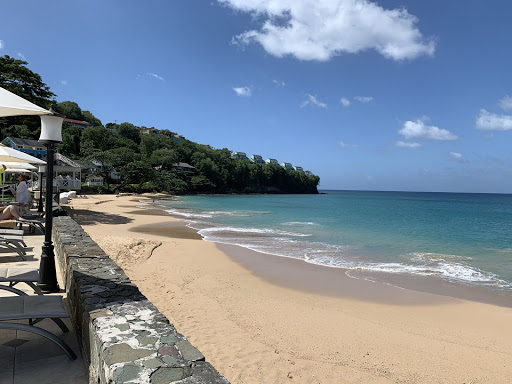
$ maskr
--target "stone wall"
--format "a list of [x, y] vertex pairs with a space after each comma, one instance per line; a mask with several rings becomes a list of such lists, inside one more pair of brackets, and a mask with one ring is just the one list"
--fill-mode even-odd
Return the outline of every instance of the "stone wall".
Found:
[[80, 343], [84, 360], [89, 366], [90, 383], [168, 383], [179, 382], [184, 384], [213, 383], [229, 383], [209, 363], [205, 362], [205, 357], [180, 334], [168, 320], [139, 290], [129, 279], [121, 268], [107, 256], [104, 252], [70, 216], [59, 216], [53, 218], [53, 238], [56, 258], [64, 275], [65, 287], [72, 318]]

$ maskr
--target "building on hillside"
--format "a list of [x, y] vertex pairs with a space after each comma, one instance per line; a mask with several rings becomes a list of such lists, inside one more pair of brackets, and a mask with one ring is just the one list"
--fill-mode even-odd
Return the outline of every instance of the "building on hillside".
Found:
[[142, 127], [136, 127], [139, 129], [140, 133], [146, 134], [153, 133], [159, 133], [159, 130], [153, 127], [147, 128], [149, 127], [140, 126]]
[[103, 186], [104, 182], [104, 178], [102, 176], [94, 175], [88, 175], [86, 178], [86, 182], [87, 186]]
[[142, 127], [136, 127], [139, 129], [140, 133], [145, 134], [153, 133], [158, 135], [167, 137], [171, 138], [174, 142], [178, 143], [186, 139], [185, 138], [185, 137], [174, 132], [172, 132], [166, 129], [162, 130], [157, 129], [153, 127], [147, 128], [149, 127], [140, 126]]
[[303, 167], [299, 166], [294, 166], [294, 168], [295, 170], [300, 172], [304, 172]]
[[177, 163], [174, 163], [173, 166], [176, 169], [187, 175], [191, 175], [195, 174], [195, 167], [194, 167], [187, 163], [181, 162]]
[[314, 174], [310, 171], [308, 170], [306, 171], [305, 172], [306, 175], [310, 175], [310, 176]]
[[246, 153], [242, 152], [232, 152], [231, 155], [231, 159], [236, 159], [240, 160], [243, 159], [247, 159], [247, 157]]
[[284, 162], [280, 164], [281, 166], [287, 170], [294, 170], [294, 168], [292, 164], [290, 163]]
[[3, 144], [20, 151], [26, 153], [39, 159], [46, 159], [46, 155], [47, 153], [46, 149], [43, 144], [38, 142], [37, 140], [25, 139], [11, 137], [7, 137], [3, 140]]
[[83, 128], [86, 128], [91, 126], [93, 125], [86, 121], [83, 121], [66, 118], [64, 118], [64, 122], [66, 122], [70, 124], [71, 125]]
[[279, 163], [277, 159], [269, 158], [265, 160], [265, 162], [266, 164], [279, 165]]
[[253, 155], [250, 156], [250, 160], [255, 163], [258, 164], [265, 164], [265, 162], [262, 157], [262, 156], [253, 154]]

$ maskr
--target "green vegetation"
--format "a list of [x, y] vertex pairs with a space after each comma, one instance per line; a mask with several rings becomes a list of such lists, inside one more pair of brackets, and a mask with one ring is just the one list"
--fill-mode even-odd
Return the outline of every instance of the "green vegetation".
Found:
[[[81, 110], [77, 103], [69, 101], [57, 103], [53, 100], [54, 95], [42, 81], [40, 76], [26, 68], [26, 62], [5, 56], [0, 58], [0, 86], [5, 88], [37, 104], [47, 108], [53, 103], [53, 108], [70, 119], [86, 121], [91, 125], [85, 128], [64, 121], [63, 128], [63, 142], [58, 151], [71, 159], [97, 161], [103, 163], [103, 169], [98, 173], [107, 179], [107, 191], [163, 191], [175, 193], [316, 193], [320, 177], [295, 170], [286, 170], [278, 165], [252, 163], [249, 159], [237, 160], [231, 158], [231, 151], [227, 149], [217, 149], [187, 140], [177, 140], [169, 130], [161, 130], [156, 132], [142, 133], [139, 128], [128, 122], [117, 124], [109, 123], [105, 125], [90, 112]], [[8, 136], [37, 139], [39, 135], [39, 121], [17, 118], [0, 119], [2, 130], [2, 139]], [[108, 175], [114, 169], [120, 173], [122, 183], [111, 186]], [[193, 172], [183, 172], [175, 165], [179, 163], [187, 163], [195, 168]]]

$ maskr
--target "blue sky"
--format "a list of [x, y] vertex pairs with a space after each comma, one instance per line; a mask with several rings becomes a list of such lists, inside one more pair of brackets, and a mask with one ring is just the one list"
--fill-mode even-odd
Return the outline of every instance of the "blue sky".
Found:
[[2, 3], [2, 22], [0, 26], [0, 53], [29, 61], [29, 68], [40, 74], [61, 102], [71, 99], [106, 123], [116, 121], [174, 131], [201, 144], [275, 158], [303, 167], [321, 177], [321, 189], [403, 190], [422, 191], [512, 192], [512, 51], [510, 47], [512, 3], [508, 0], [425, 1], [385, 0], [376, 2], [353, 0], [182, 0], [154, 1], [112, 0], [40, 1], [17, 0]]

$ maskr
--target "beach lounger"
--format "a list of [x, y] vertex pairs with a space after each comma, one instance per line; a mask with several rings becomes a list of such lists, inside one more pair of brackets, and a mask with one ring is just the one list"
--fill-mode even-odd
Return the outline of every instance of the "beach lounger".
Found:
[[22, 236], [24, 235], [24, 231], [23, 230], [13, 229], [8, 229], [0, 228], [0, 236], [3, 235], [15, 235]]
[[[77, 356], [64, 341], [52, 333], [44, 329], [34, 326], [38, 322], [44, 319], [49, 318], [55, 322], [63, 332], [68, 332], [69, 330], [61, 319], [64, 318], [69, 318], [69, 314], [65, 310], [61, 296], [30, 296], [21, 291], [14, 288], [0, 285], [0, 289], [4, 289], [19, 295], [14, 297], [0, 297], [0, 329], [8, 329], [33, 333], [40, 335], [50, 340], [59, 346], [71, 360], [75, 360]], [[13, 322], [19, 320], [28, 320], [28, 324]]]
[[30, 232], [35, 232], [33, 231], [38, 230], [41, 234], [45, 234], [45, 229], [44, 225], [45, 223], [45, 219], [43, 218], [26, 218], [24, 217], [25, 220], [21, 221], [22, 220], [16, 220], [16, 224], [18, 225], [20, 229], [22, 229], [24, 224], [28, 226]]
[[39, 277], [38, 270], [34, 268], [0, 268], [0, 283], [9, 283], [9, 287], [13, 287], [15, 285], [19, 283], [24, 283], [28, 285], [39, 295], [43, 294], [41, 290], [35, 283], [38, 283]]
[[26, 245], [23, 239], [23, 236], [9, 235], [0, 235], [0, 246], [2, 246], [12, 250], [18, 253], [18, 254], [24, 261], [24, 255], [26, 255], [26, 250], [25, 252]]

